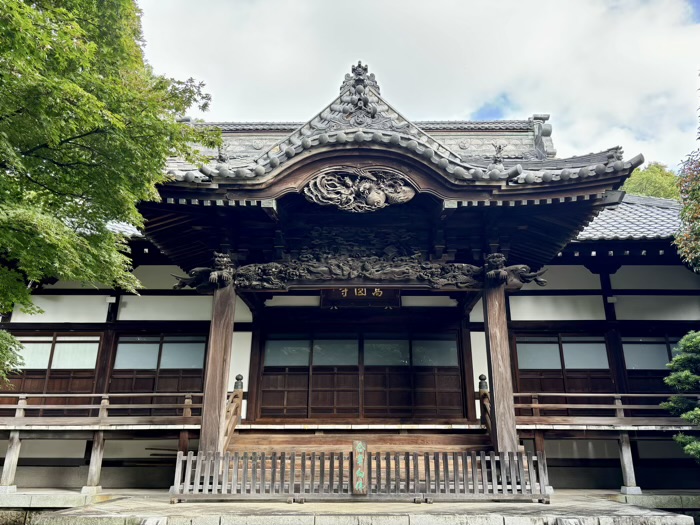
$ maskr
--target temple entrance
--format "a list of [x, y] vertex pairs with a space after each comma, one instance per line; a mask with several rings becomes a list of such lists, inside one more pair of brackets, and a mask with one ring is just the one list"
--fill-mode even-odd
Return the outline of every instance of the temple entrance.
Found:
[[460, 367], [456, 333], [382, 333], [366, 332], [341, 334], [320, 332], [313, 334], [270, 334], [264, 346], [260, 417], [279, 417], [336, 418], [349, 417], [372, 418], [464, 418], [464, 413]]
[[[363, 315], [356, 312], [345, 323], [333, 325], [331, 330], [322, 320], [291, 322], [286, 314], [284, 323], [272, 324], [262, 337], [258, 348], [260, 368], [259, 375], [258, 405], [254, 413], [258, 419], [340, 419], [461, 420], [469, 418], [467, 407], [475, 403], [472, 385], [467, 386], [465, 377], [471, 374], [471, 362], [459, 324], [446, 325], [437, 321], [442, 315], [428, 311], [423, 323], [412, 323], [413, 315], [391, 312], [384, 315], [367, 312]], [[334, 314], [330, 312], [321, 313], [321, 318]], [[376, 317], [372, 323], [367, 315]], [[433, 326], [428, 322], [434, 318]]]

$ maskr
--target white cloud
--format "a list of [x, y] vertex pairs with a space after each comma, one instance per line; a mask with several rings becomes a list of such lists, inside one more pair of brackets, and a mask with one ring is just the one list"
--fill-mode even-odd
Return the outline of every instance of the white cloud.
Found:
[[214, 99], [207, 120], [307, 120], [333, 98], [350, 64], [362, 59], [375, 72], [385, 98], [410, 119], [465, 119], [483, 104], [504, 93], [512, 103], [504, 118], [525, 118], [534, 113], [551, 112], [555, 144], [561, 157], [622, 145], [628, 158], [641, 151], [648, 160], [658, 160], [673, 166], [688, 152], [696, 147], [700, 25], [694, 21], [691, 6], [686, 0], [538, 0], [467, 1], [463, 0], [356, 0], [352, 3], [323, 0], [285, 1], [277, 0], [141, 0], [147, 57], [158, 71], [176, 77], [195, 77], [205, 81]]

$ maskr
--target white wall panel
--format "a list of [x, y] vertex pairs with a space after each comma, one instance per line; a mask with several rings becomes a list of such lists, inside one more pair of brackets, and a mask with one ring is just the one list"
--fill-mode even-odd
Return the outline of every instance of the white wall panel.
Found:
[[169, 450], [175, 454], [177, 451], [178, 443], [176, 439], [168, 440], [155, 440], [157, 439], [145, 440], [132, 439], [126, 440], [117, 440], [105, 439], [104, 458], [145, 458], [152, 457], [152, 454], [162, 454]]
[[[485, 332], [470, 332], [470, 336], [472, 359], [473, 378], [475, 390], [478, 390], [479, 380], [479, 375], [483, 374], [487, 376], [488, 380], [490, 381], [488, 370], [487, 352]], [[480, 417], [480, 404], [479, 399], [475, 400], [477, 417]]]
[[541, 287], [534, 282], [523, 285], [523, 290], [537, 290], [545, 293], [549, 290], [562, 290], [566, 289], [577, 290], [585, 290], [600, 289], [600, 279], [598, 275], [592, 273], [583, 266], [573, 265], [554, 265], [545, 267], [547, 270], [542, 277], [547, 280], [547, 286]]
[[35, 440], [23, 439], [20, 450], [20, 458], [83, 458], [85, 454], [86, 444], [86, 440], [49, 440], [43, 439]]
[[291, 306], [296, 307], [316, 307], [320, 306], [320, 296], [308, 296], [286, 295], [277, 295], [265, 301], [265, 307], [287, 307]]
[[211, 320], [212, 296], [122, 296], [118, 316], [118, 321], [141, 320]]
[[483, 301], [480, 299], [474, 306], [471, 311], [469, 315], [469, 322], [484, 322]]
[[145, 289], [171, 290], [178, 281], [172, 274], [184, 277], [186, 276], [182, 270], [177, 266], [173, 265], [142, 265], [135, 268], [133, 272], [134, 276], [138, 278]]
[[689, 320], [700, 320], [700, 297], [686, 296], [617, 296], [615, 306], [616, 315], [618, 320], [651, 320], [666, 321]]
[[234, 321], [239, 323], [244, 322], [253, 322], [253, 316], [251, 311], [247, 304], [239, 297], [237, 295], [236, 300], [236, 304], [235, 308]]
[[547, 439], [545, 442], [545, 449], [546, 455], [551, 458], [601, 459], [615, 459], [619, 458], [619, 446], [617, 440], [553, 440]]
[[243, 375], [243, 390], [248, 391], [248, 386], [252, 337], [252, 332], [240, 332], [234, 331], [232, 343], [231, 361], [230, 364], [228, 388], [229, 391], [233, 390], [236, 375], [239, 374]]
[[457, 300], [443, 295], [437, 295], [433, 296], [401, 296], [401, 303], [402, 307], [454, 307], [458, 305]]
[[569, 320], [605, 320], [603, 299], [599, 296], [516, 296], [510, 297], [511, 319], [515, 321], [546, 321]]
[[631, 265], [621, 267], [616, 273], [611, 275], [611, 284], [613, 289], [676, 289], [680, 290], [693, 289], [700, 289], [700, 274], [695, 273], [683, 266], [653, 266]]
[[12, 316], [12, 322], [49, 323], [61, 323], [65, 322], [82, 323], [101, 323], [106, 322], [108, 308], [107, 295], [33, 295], [33, 301], [36, 306], [42, 309], [43, 313], [32, 315], [26, 314], [16, 310]]

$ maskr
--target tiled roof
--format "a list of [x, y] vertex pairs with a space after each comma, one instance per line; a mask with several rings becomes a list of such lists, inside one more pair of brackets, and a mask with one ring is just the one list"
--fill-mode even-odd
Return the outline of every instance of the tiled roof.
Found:
[[671, 238], [680, 227], [680, 203], [670, 199], [625, 195], [623, 200], [617, 207], [604, 209], [577, 237], [579, 241], [602, 240], [627, 240], [660, 239]]
[[[533, 120], [508, 120], [486, 121], [460, 121], [456, 120], [442, 121], [414, 121], [415, 125], [425, 131], [490, 131], [494, 130], [507, 131], [526, 131], [533, 128]], [[223, 132], [240, 132], [277, 131], [292, 132], [304, 124], [304, 122], [205, 122], [193, 124], [197, 126], [210, 126], [219, 128]]]

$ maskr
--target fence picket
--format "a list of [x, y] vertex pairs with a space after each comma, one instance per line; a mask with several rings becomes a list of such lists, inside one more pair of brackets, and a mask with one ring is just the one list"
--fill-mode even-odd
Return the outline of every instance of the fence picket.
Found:
[[320, 465], [319, 482], [319, 486], [317, 492], [322, 493], [326, 493], [325, 486], [325, 452], [321, 452], [320, 457], [320, 462], [319, 460]]
[[279, 492], [277, 489], [277, 453], [273, 452], [271, 456], [271, 478], [270, 483], [269, 494], [274, 494]]
[[187, 494], [190, 492], [191, 481], [193, 458], [193, 452], [189, 451], [187, 455], [185, 469], [185, 476], [184, 480], [182, 493]]
[[296, 474], [296, 452], [292, 452], [290, 462], [290, 473], [289, 490], [289, 494], [295, 494]]
[[203, 454], [202, 452], [198, 452], [196, 460], [195, 470], [194, 483], [193, 492], [196, 494], [200, 492], [201, 482], [201, 471]]
[[525, 476], [523, 460], [523, 454], [516, 454], [515, 458], [517, 462], [518, 474], [520, 485], [520, 493], [525, 494], [529, 493], [526, 486], [527, 485]]
[[223, 456], [222, 467], [222, 471], [221, 494], [227, 494], [229, 490], [229, 483], [230, 461], [230, 452], [227, 451]]
[[244, 494], [249, 493], [248, 479], [249, 457], [247, 452], [243, 454], [242, 476], [242, 480], [241, 493]]
[[481, 485], [484, 490], [484, 494], [488, 494], [492, 491], [489, 490], [489, 471], [486, 465], [486, 453], [482, 451], [479, 457], [481, 465]]
[[233, 462], [231, 476], [231, 494], [239, 494], [243, 492], [239, 490], [239, 470], [240, 456], [238, 452], [235, 452], [233, 458]]
[[286, 453], [282, 452], [280, 456], [280, 476], [279, 493], [281, 494], [285, 492], [286, 470]]

